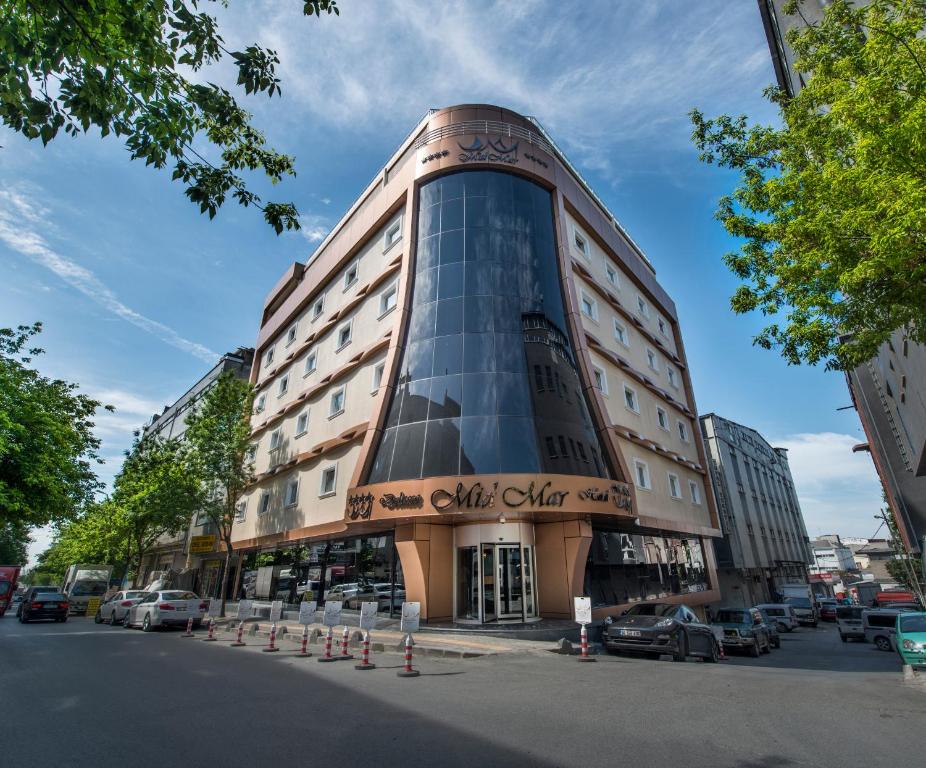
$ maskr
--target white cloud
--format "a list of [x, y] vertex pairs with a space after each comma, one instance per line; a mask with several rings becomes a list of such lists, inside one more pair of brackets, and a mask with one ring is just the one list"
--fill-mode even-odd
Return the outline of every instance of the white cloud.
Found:
[[13, 190], [0, 190], [0, 238], [7, 246], [50, 270], [65, 282], [113, 314], [170, 345], [207, 362], [214, 363], [218, 355], [203, 345], [185, 338], [168, 326], [141, 314], [122, 303], [111, 289], [102, 282], [94, 273], [54, 250], [40, 233], [41, 229], [47, 229], [47, 222], [50, 217], [49, 211], [24, 194]]
[[309, 243], [316, 244], [322, 241], [327, 236], [331, 229], [328, 217], [312, 214], [306, 214], [300, 216], [301, 229], [299, 231], [302, 237], [306, 239]]
[[793, 434], [781, 439], [771, 441], [774, 446], [788, 448], [789, 462], [808, 531], [811, 537], [826, 533], [861, 536], [870, 536], [877, 526], [874, 516], [883, 505], [881, 486], [869, 455], [863, 452], [853, 454], [851, 448], [858, 443], [858, 439], [850, 435], [830, 432]]

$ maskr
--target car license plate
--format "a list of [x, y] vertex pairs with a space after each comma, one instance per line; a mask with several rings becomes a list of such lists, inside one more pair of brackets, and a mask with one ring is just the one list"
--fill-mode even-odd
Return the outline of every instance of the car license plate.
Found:
[[640, 637], [642, 633], [638, 630], [622, 629], [620, 631], [620, 635], [626, 637]]

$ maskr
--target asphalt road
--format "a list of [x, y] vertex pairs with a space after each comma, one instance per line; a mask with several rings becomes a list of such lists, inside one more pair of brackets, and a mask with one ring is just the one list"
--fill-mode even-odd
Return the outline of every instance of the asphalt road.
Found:
[[783, 648], [759, 659], [737, 658], [716, 665], [604, 656], [592, 664], [545, 652], [462, 660], [425, 657], [416, 661], [421, 677], [398, 679], [399, 654], [379, 654], [375, 671], [359, 672], [350, 661], [328, 664], [294, 657], [294, 645], [277, 654], [180, 637], [180, 631], [149, 633], [94, 625], [90, 619], [22, 625], [9, 615], [0, 622], [0, 704], [7, 736], [0, 748], [0, 765], [11, 768], [30, 766], [269, 766], [274, 765], [383, 766], [699, 766], [748, 768], [918, 766], [926, 763], [926, 691], [903, 686], [898, 658], [863, 644], [842, 644], [832, 626], [783, 635]]

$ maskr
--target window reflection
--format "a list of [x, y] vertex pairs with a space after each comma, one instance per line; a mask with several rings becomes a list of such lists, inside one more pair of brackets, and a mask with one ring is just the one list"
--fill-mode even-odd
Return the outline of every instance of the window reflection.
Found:
[[509, 174], [487, 171], [468, 171], [441, 177], [420, 187], [418, 240], [410, 324], [400, 375], [368, 482], [376, 482], [442, 475], [505, 472], [545, 472], [608, 477], [608, 473], [582, 391], [567, 334], [557, 262], [550, 193], [535, 184]]

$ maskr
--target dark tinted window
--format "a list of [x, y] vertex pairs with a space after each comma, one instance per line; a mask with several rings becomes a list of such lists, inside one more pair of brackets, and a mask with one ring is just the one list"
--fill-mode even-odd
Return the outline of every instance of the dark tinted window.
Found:
[[[399, 377], [368, 480], [374, 482], [456, 474], [544, 472], [608, 477], [600, 446], [590, 420], [566, 328], [553, 227], [551, 194], [536, 184], [508, 174], [491, 171], [468, 171], [440, 177], [420, 187], [417, 253], [409, 331]], [[549, 445], [571, 445], [569, 450], [550, 452]], [[534, 372], [540, 370], [543, 387], [535, 386]]]
[[631, 616], [674, 616], [677, 606], [664, 604], [644, 604], [635, 606], [628, 610], [626, 615]]
[[741, 624], [745, 623], [752, 624], [752, 617], [748, 612], [742, 611], [720, 610], [716, 616], [716, 621], [720, 623], [732, 623]]
[[908, 616], [900, 618], [900, 628], [902, 632], [909, 633], [926, 633], [926, 616]]
[[894, 614], [869, 614], [867, 621], [868, 625], [872, 627], [883, 628], [891, 628], [895, 626], [897, 616]]

